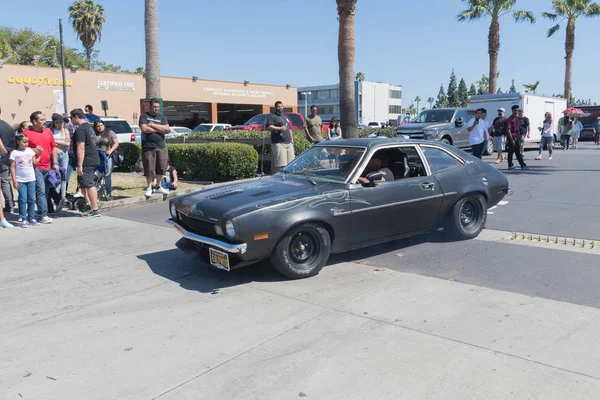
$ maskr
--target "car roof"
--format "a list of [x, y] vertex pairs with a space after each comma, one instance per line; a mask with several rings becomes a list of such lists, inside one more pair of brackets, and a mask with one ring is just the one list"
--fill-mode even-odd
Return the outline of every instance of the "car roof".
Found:
[[415, 145], [424, 144], [432, 144], [437, 146], [450, 148], [452, 147], [438, 141], [412, 140], [411, 139], [397, 138], [378, 137], [376, 138], [367, 138], [343, 139], [332, 141], [323, 141], [313, 146], [318, 147], [327, 147], [331, 146], [350, 147], [365, 147], [370, 149], [373, 148], [385, 147], [394, 144], [411, 144]]

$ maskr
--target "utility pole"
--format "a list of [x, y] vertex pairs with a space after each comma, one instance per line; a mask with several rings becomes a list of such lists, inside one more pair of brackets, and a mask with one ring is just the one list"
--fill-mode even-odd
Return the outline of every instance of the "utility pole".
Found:
[[68, 113], [67, 103], [66, 82], [65, 68], [64, 55], [63, 29], [62, 23], [62, 19], [59, 19], [59, 29], [60, 39], [61, 57], [61, 61], [63, 89], [63, 99], [64, 113]]

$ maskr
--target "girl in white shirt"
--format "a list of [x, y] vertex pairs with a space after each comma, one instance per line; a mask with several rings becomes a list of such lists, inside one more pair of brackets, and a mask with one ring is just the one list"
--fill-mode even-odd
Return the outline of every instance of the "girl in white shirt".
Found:
[[36, 180], [34, 166], [38, 164], [43, 149], [39, 146], [34, 150], [28, 147], [29, 143], [28, 137], [24, 134], [17, 134], [15, 138], [16, 149], [11, 152], [10, 156], [11, 174], [13, 182], [13, 186], [18, 190], [19, 220], [21, 227], [26, 228], [30, 225], [40, 225], [35, 218], [36, 188]]

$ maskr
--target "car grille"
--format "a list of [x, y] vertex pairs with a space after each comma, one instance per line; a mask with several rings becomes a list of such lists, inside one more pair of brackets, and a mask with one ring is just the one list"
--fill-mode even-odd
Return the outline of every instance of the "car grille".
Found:
[[399, 136], [404, 135], [408, 136], [412, 139], [422, 139], [424, 138], [424, 134], [422, 130], [417, 130], [405, 131], [401, 130], [403, 131], [397, 131], [397, 135]]
[[184, 226], [186, 228], [194, 233], [205, 236], [213, 238], [217, 238], [217, 235], [215, 231], [214, 224], [209, 222], [204, 221], [189, 217], [178, 212], [178, 219]]

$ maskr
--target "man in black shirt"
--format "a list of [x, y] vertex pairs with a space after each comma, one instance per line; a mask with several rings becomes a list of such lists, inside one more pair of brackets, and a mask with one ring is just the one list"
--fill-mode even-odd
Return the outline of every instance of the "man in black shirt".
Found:
[[[3, 154], [0, 147], [0, 178], [2, 194], [4, 198], [4, 211], [7, 212], [12, 213], [15, 206], [12, 188], [10, 184], [9, 174], [10, 170], [9, 157], [9, 153]], [[15, 133], [10, 125], [6, 122], [0, 119], [0, 142], [4, 148], [14, 147], [14, 143]], [[1, 108], [0, 113], [1, 115]]]
[[265, 125], [267, 129], [271, 131], [271, 141], [272, 165], [275, 173], [276, 173], [295, 159], [294, 142], [289, 122], [287, 117], [283, 111], [284, 107], [282, 101], [277, 101], [275, 104], [275, 113], [273, 113], [269, 116]]
[[98, 152], [95, 141], [95, 134], [90, 124], [86, 121], [85, 116], [81, 109], [76, 109], [70, 112], [71, 122], [77, 127], [73, 135], [73, 147], [76, 158], [76, 170], [78, 177], [78, 181], [86, 201], [86, 205], [82, 211], [82, 216], [97, 217], [101, 216], [97, 202], [97, 192], [95, 186], [94, 178], [96, 169], [100, 163]]
[[498, 111], [498, 116], [493, 121], [493, 129], [491, 135], [493, 139], [494, 148], [497, 152], [497, 157], [496, 164], [501, 163], [504, 159], [503, 151], [506, 145], [506, 125], [507, 119], [505, 116], [505, 108], [501, 108], [496, 111]]
[[524, 116], [524, 111], [521, 109], [519, 109], [518, 118], [520, 123], [519, 134], [520, 132], [520, 137], [519, 141], [520, 149], [521, 154], [524, 155], [524, 148], [525, 138], [530, 139], [530, 122], [528, 118]]
[[142, 134], [142, 160], [147, 181], [148, 186], [145, 194], [148, 199], [152, 195], [152, 186], [159, 185], [157, 192], [167, 195], [170, 191], [160, 185], [167, 170], [168, 152], [165, 142], [165, 134], [169, 134], [170, 130], [166, 116], [159, 114], [160, 108], [160, 102], [156, 99], [151, 99], [150, 104], [151, 110], [141, 115], [139, 120], [139, 124]]

